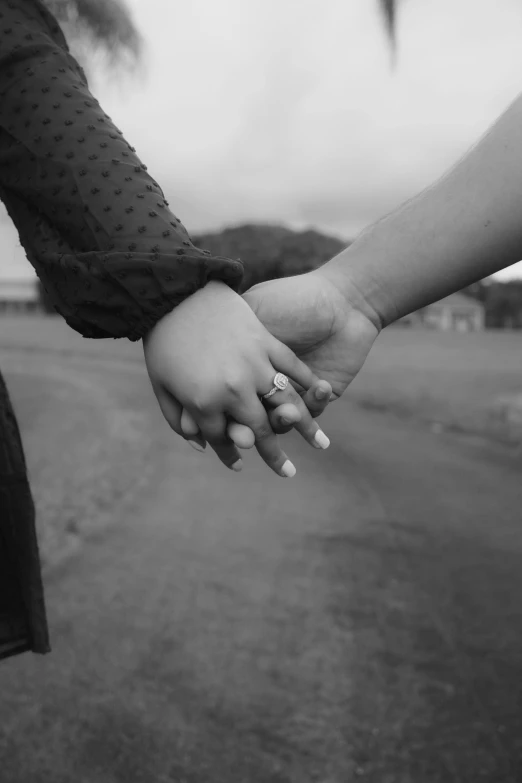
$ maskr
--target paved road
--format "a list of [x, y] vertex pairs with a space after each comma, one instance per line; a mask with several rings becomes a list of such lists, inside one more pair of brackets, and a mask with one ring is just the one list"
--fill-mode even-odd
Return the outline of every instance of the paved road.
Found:
[[[76, 409], [88, 413], [90, 431], [106, 430], [130, 452], [128, 470], [136, 470], [136, 453], [148, 463], [147, 478], [127, 504], [124, 498], [111, 509], [112, 524], [94, 527], [78, 552], [46, 572], [54, 651], [47, 657], [22, 656], [0, 667], [0, 783], [295, 783], [348, 783], [362, 779], [383, 783], [510, 782], [522, 779], [522, 618], [522, 549], [520, 460], [498, 448], [435, 434], [384, 414], [370, 414], [340, 400], [325, 416], [324, 427], [334, 441], [330, 451], [318, 454], [294, 437], [288, 447], [300, 471], [294, 480], [277, 480], [251, 455], [243, 475], [230, 474], [208, 455], [202, 457], [164, 432], [136, 364], [93, 357], [83, 364], [57, 354], [35, 356], [10, 350], [0, 356], [26, 420], [31, 465], [46, 465], [51, 441], [42, 447], [39, 430], [69, 439], [72, 459], [88, 474], [99, 455], [90, 441], [84, 453], [65, 425]], [[132, 450], [141, 421], [152, 429], [146, 452]], [[31, 398], [45, 396], [45, 421], [40, 421]], [[53, 481], [53, 475], [46, 466], [39, 480]]]

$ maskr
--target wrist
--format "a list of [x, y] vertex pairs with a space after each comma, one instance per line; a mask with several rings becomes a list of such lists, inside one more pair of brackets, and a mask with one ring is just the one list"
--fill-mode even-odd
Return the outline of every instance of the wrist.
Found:
[[375, 328], [379, 332], [395, 319], [393, 315], [394, 309], [391, 303], [386, 301], [384, 297], [380, 294], [379, 287], [368, 272], [368, 268], [361, 258], [362, 253], [351, 251], [352, 245], [324, 265], [309, 274], [319, 276], [330, 284], [337, 297], [341, 297], [345, 308], [361, 313]]
[[142, 337], [142, 341], [144, 345], [161, 324], [169, 320], [175, 310], [181, 306], [183, 302], [191, 300], [193, 298], [208, 295], [215, 299], [217, 296], [222, 298], [231, 296], [235, 297], [240, 296], [225, 283], [218, 279], [208, 281], [203, 287], [198, 289], [187, 297], [180, 303], [175, 306], [173, 305], [160, 317], [156, 319], [149, 329], [145, 331]]

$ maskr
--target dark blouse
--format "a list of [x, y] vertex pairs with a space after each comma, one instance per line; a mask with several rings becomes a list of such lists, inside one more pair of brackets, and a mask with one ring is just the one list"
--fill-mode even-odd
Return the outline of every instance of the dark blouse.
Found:
[[[70, 326], [88, 338], [127, 337], [137, 341], [166, 313], [212, 278], [238, 288], [244, 271], [240, 262], [215, 256], [194, 247], [179, 220], [170, 211], [161, 188], [90, 93], [84, 72], [70, 54], [59, 25], [40, 0], [0, 0], [0, 197], [19, 231], [20, 241], [55, 306]], [[34, 510], [18, 428], [5, 386], [0, 375], [0, 659], [29, 650], [42, 653], [50, 650], [34, 518]]]
[[8, 0], [0, 3], [0, 196], [16, 226], [25, 251], [56, 308], [69, 325], [86, 337], [126, 337], [137, 341], [165, 314], [212, 278], [222, 280], [237, 290], [243, 276], [242, 262], [215, 256], [194, 246], [179, 219], [173, 215], [160, 187], [89, 91], [84, 71], [71, 55], [59, 25], [40, 0]]

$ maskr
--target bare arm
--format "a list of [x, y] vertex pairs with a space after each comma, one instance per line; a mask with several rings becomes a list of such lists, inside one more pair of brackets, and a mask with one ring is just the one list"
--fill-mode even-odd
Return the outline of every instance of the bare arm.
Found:
[[522, 96], [519, 96], [480, 141], [440, 180], [397, 210], [362, 233], [352, 245], [317, 271], [326, 276], [353, 302], [354, 298], [379, 328], [405, 315], [502, 269], [522, 259]]

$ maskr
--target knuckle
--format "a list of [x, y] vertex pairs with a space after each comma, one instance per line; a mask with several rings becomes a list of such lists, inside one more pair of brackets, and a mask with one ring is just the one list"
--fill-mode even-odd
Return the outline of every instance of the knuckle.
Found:
[[192, 408], [197, 417], [200, 418], [204, 416], [207, 412], [206, 402], [205, 404], [202, 400], [192, 400]]
[[280, 421], [276, 421], [274, 424], [274, 432], [277, 434], [286, 434], [290, 432], [297, 425], [293, 424], [285, 424]]
[[269, 422], [268, 421], [260, 424], [255, 431], [257, 441], [258, 440], [266, 441], [267, 440], [274, 436], [274, 434]]
[[304, 404], [303, 418], [305, 419], [314, 418], [320, 414], [323, 409], [317, 408], [312, 404]]
[[292, 403], [298, 407], [300, 407], [302, 400], [300, 396], [290, 382], [285, 391], [288, 401]]
[[224, 385], [226, 393], [230, 396], [237, 397], [241, 396], [242, 390], [244, 387], [244, 381], [242, 377], [238, 375], [229, 375], [224, 381]]
[[203, 392], [195, 395], [191, 401], [191, 406], [195, 413], [200, 416], [204, 416], [208, 414], [211, 410], [212, 406], [212, 398], [207, 392]]

